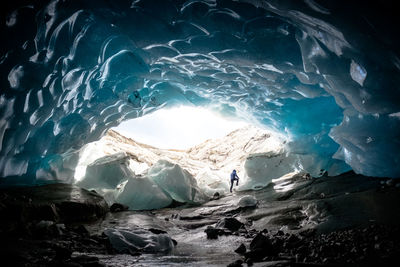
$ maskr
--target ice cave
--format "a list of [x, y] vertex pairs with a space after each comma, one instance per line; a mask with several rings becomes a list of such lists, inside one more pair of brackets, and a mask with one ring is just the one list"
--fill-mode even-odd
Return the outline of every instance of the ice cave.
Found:
[[[314, 264], [379, 264], [390, 264], [400, 250], [400, 211], [397, 204], [400, 199], [400, 121], [400, 39], [398, 10], [395, 1], [268, 0], [16, 0], [1, 2], [0, 85], [0, 238], [13, 241], [4, 253], [6, 266], [19, 266], [29, 262], [36, 266], [125, 266], [139, 262], [143, 266], [171, 266], [175, 263], [193, 266], [250, 266], [255, 262], [280, 261], [281, 266], [300, 266], [300, 262]], [[126, 122], [181, 106], [196, 107], [245, 122], [246, 126], [218, 139], [206, 141], [183, 151], [152, 147], [124, 136], [112, 129]], [[238, 170], [240, 183], [229, 195], [229, 175], [233, 168]], [[350, 240], [359, 240], [365, 232], [372, 233], [355, 245]], [[49, 241], [44, 246], [34, 242], [41, 238]], [[18, 247], [23, 247], [18, 257], [13, 257]], [[46, 256], [36, 256], [39, 247]], [[95, 226], [86, 222], [101, 219]]]

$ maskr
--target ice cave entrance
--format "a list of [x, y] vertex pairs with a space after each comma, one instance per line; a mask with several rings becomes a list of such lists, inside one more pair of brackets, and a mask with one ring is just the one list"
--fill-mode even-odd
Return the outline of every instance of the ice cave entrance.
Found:
[[239, 191], [243, 190], [264, 188], [273, 179], [281, 177], [293, 171], [293, 160], [287, 157], [285, 151], [286, 137], [273, 131], [254, 124], [250, 118], [243, 120], [236, 118], [223, 116], [217, 112], [204, 108], [181, 106], [169, 109], [165, 108], [142, 117], [127, 121], [112, 129], [100, 140], [89, 144], [82, 150], [75, 175], [75, 181], [79, 186], [102, 194], [109, 203], [118, 202], [128, 205], [132, 210], [155, 209], [168, 206], [174, 201], [186, 203], [200, 203], [206, 201], [217, 192], [221, 195], [229, 193], [229, 176], [233, 169], [237, 169], [240, 179], [240, 185], [234, 189]]
[[234, 130], [245, 127], [248, 123], [236, 118], [222, 116], [218, 113], [209, 109], [200, 107], [184, 106], [165, 108], [154, 112], [148, 115], [123, 122], [117, 127], [112, 129], [125, 136], [129, 137], [139, 142], [163, 149], [188, 149], [209, 139], [213, 139], [220, 138], [228, 134]]

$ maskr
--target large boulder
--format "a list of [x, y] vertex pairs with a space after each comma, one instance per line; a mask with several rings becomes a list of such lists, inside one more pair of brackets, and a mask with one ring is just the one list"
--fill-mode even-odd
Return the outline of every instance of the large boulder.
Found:
[[76, 222], [86, 222], [95, 220], [103, 217], [109, 210], [108, 206], [103, 197], [97, 194], [70, 184], [47, 184], [47, 185], [27, 187], [22, 187], [4, 188], [0, 190], [0, 227], [1, 231], [8, 232], [19, 231], [18, 227], [27, 225], [33, 222], [47, 221], [73, 223]]
[[226, 217], [228, 218], [224, 218], [218, 221], [216, 225], [217, 228], [224, 228], [229, 230], [233, 232], [238, 231], [242, 226], [243, 228], [244, 224], [236, 219], [231, 217]]

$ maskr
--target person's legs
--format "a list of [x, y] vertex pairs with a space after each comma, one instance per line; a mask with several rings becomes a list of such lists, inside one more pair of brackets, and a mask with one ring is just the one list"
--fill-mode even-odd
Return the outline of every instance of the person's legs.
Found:
[[237, 177], [236, 179], [236, 186], [238, 186], [238, 183], [239, 179]]
[[234, 185], [234, 181], [232, 178], [231, 181], [230, 191], [232, 194], [233, 183]]

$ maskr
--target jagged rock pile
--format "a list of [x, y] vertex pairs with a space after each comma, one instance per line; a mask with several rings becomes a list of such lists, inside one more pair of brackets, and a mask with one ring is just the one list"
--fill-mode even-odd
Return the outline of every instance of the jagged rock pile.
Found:
[[307, 263], [320, 264], [317, 266], [343, 266], [343, 264], [360, 264], [363, 266], [385, 266], [395, 263], [400, 252], [400, 245], [398, 241], [400, 237], [400, 227], [391, 227], [373, 224], [365, 227], [347, 230], [335, 231], [328, 234], [317, 234], [312, 231], [306, 231], [302, 232], [298, 235], [286, 233], [279, 231], [270, 234], [267, 229], [257, 233], [250, 243], [247, 250], [246, 245], [242, 244], [234, 251], [243, 256], [243, 259], [230, 264], [229, 266], [242, 266], [242, 262], [251, 265], [255, 262], [279, 262], [280, 266], [300, 266], [301, 263]]

